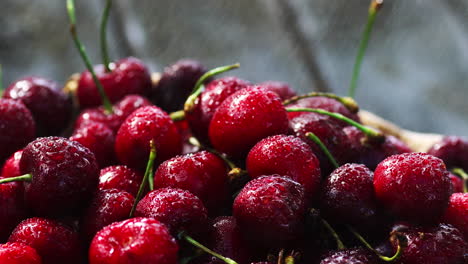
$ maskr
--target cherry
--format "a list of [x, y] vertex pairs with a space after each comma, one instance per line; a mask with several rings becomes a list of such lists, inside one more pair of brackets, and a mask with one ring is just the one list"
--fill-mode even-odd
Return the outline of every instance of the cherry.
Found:
[[196, 237], [206, 233], [208, 228], [208, 221], [207, 210], [200, 199], [188, 191], [175, 188], [162, 188], [148, 193], [138, 204], [136, 208], [135, 215], [137, 217], [147, 217], [156, 219], [165, 225], [174, 236], [183, 231], [190, 235]]
[[277, 81], [266, 81], [259, 84], [259, 86], [261, 86], [268, 90], [269, 90], [277, 94], [283, 101], [291, 98], [295, 96], [296, 96], [296, 94], [294, 90], [286, 83]]
[[98, 164], [100, 168], [107, 166], [116, 162], [114, 148], [115, 136], [113, 131], [108, 127], [102, 123], [99, 123], [90, 121], [75, 130], [70, 138], [70, 140], [78, 142], [88, 149], [93, 152], [96, 158]]
[[405, 238], [407, 242], [407, 246], [403, 248], [402, 254], [399, 260], [400, 263], [406, 263], [410, 264], [415, 263], [425, 263], [429, 264], [444, 263], [449, 263], [458, 264], [467, 263], [467, 259], [468, 245], [459, 230], [448, 224], [439, 224], [435, 226], [423, 228], [424, 227], [404, 227], [394, 228], [391, 239], [393, 247], [396, 248], [396, 237], [400, 236]]
[[74, 263], [81, 263], [80, 260], [81, 246], [77, 232], [57, 221], [43, 218], [34, 217], [23, 221], [14, 229], [9, 238], [8, 242], [17, 242], [25, 244], [35, 249], [42, 259], [43, 263], [47, 264]]
[[157, 152], [157, 163], [164, 161], [182, 152], [182, 144], [181, 137], [169, 115], [159, 108], [155, 106], [147, 106], [138, 109], [131, 114], [125, 121], [120, 128], [117, 134], [115, 144], [115, 151], [120, 162], [135, 169], [143, 170], [146, 164], [146, 160], [150, 151], [150, 140], [154, 140]]
[[320, 264], [375, 264], [379, 263], [378, 258], [370, 251], [366, 249], [360, 248], [355, 248], [351, 249], [344, 249], [330, 252], [325, 255], [320, 262]]
[[32, 114], [22, 102], [9, 99], [0, 99], [0, 146], [2, 146], [2, 150], [0, 152], [0, 164], [1, 164], [16, 151], [17, 151], [24, 147], [26, 144], [34, 139], [36, 129]]
[[165, 68], [158, 83], [153, 87], [152, 98], [154, 103], [166, 111], [172, 112], [180, 109], [183, 107], [185, 100], [190, 94], [197, 81], [207, 70], [200, 62], [188, 59], [184, 59], [176, 62], [168, 67]]
[[300, 184], [286, 177], [275, 175], [258, 177], [247, 183], [234, 200], [233, 209], [233, 214], [247, 239], [253, 242], [257, 245], [276, 248], [284, 246], [288, 243], [300, 237], [304, 227], [306, 205], [304, 189]]
[[379, 202], [383, 204], [385, 208], [389, 210], [398, 216], [411, 221], [422, 223], [433, 223], [437, 221], [446, 209], [448, 205], [449, 198], [451, 194], [451, 182], [444, 164], [442, 160], [431, 155], [423, 153], [407, 153], [403, 154], [391, 156], [380, 163], [375, 170], [374, 181], [375, 194]]
[[462, 232], [466, 240], [468, 240], [468, 193], [453, 193], [450, 197], [449, 205], [443, 217], [442, 221], [452, 225], [458, 229]]
[[135, 199], [130, 193], [116, 189], [107, 189], [105, 190], [99, 190], [94, 196], [90, 205], [83, 214], [80, 225], [81, 233], [87, 242], [90, 242], [96, 233], [104, 227], [113, 223], [127, 219]]
[[228, 197], [227, 182], [227, 168], [225, 162], [216, 155], [206, 151], [199, 152], [178, 156], [166, 161], [159, 166], [154, 175], [154, 184], [155, 188], [160, 188], [167, 187], [178, 188], [189, 191], [200, 198], [211, 214], [218, 211], [225, 205]]
[[112, 189], [114, 188], [119, 190], [124, 191], [136, 196], [141, 182], [142, 182], [143, 176], [140, 172], [123, 165], [119, 165], [117, 166], [112, 166], [101, 169], [99, 179], [99, 184], [98, 186], [99, 190]]
[[[341, 114], [355, 121], [359, 122], [360, 120], [356, 112], [351, 111], [345, 104], [336, 99], [323, 96], [316, 96], [312, 97], [308, 97], [287, 105], [288, 108], [315, 108], [322, 109], [327, 111]], [[305, 114], [301, 112], [289, 112], [288, 115], [290, 119], [300, 115]], [[342, 125], [346, 124], [342, 122], [338, 122]]]
[[72, 112], [72, 101], [66, 94], [61, 91], [58, 84], [50, 80], [40, 77], [28, 77], [19, 80], [10, 85], [5, 91], [2, 97], [8, 99], [19, 100], [24, 103], [31, 112], [35, 121], [38, 135], [43, 136], [57, 135], [66, 128], [70, 120]]
[[11, 232], [19, 222], [26, 218], [29, 213], [25, 205], [24, 198], [24, 194], [23, 187], [20, 183], [16, 182], [12, 182], [10, 183], [0, 184], [0, 243], [6, 241]]
[[139, 263], [178, 264], [178, 246], [175, 239], [171, 236], [167, 228], [160, 222], [151, 218], [141, 218], [139, 217], [117, 222], [107, 226], [98, 232], [92, 241], [89, 252], [89, 264], [114, 263], [128, 264]]
[[251, 178], [256, 178], [263, 175], [279, 174], [287, 176], [303, 185], [308, 201], [315, 195], [318, 190], [321, 178], [319, 161], [307, 144], [299, 138], [294, 136], [277, 135], [266, 138], [257, 143], [250, 151], [246, 159], [247, 170]]
[[113, 107], [114, 111], [114, 113], [118, 113], [121, 117], [122, 118], [122, 122], [131, 114], [136, 110], [142, 107], [147, 106], [151, 106], [152, 104], [148, 99], [142, 96], [133, 94], [129, 94], [131, 95], [127, 95], [119, 101], [115, 103]]
[[445, 136], [441, 141], [437, 143], [428, 150], [428, 153], [442, 159], [446, 165], [449, 170], [455, 167], [459, 167], [468, 172], [468, 140], [464, 138], [455, 136]]
[[82, 208], [96, 188], [98, 179], [98, 167], [93, 153], [77, 142], [57, 137], [50, 137], [46, 138], [39, 138], [33, 141], [25, 147], [20, 162], [21, 174], [30, 173], [27, 175], [0, 180], [2, 182], [17, 180], [25, 180], [25, 196], [26, 202], [33, 211], [39, 215], [51, 215], [55, 216], [68, 214]]
[[266, 137], [278, 134], [284, 134], [288, 132], [288, 120], [286, 111], [281, 102], [280, 98], [274, 93], [259, 86], [255, 86], [238, 91], [227, 98], [217, 109], [213, 116], [209, 129], [209, 133], [210, 141], [217, 150], [235, 158], [243, 157], [258, 141]]
[[373, 178], [373, 174], [365, 165], [359, 164], [345, 164], [332, 172], [325, 180], [322, 186], [320, 203], [321, 207], [321, 212], [325, 215], [327, 219], [339, 223], [344, 223], [367, 228], [375, 224], [377, 213], [377, 204], [374, 193]]
[[0, 177], [7, 178], [13, 177], [21, 175], [20, 169], [19, 165], [23, 150], [18, 150], [11, 156], [5, 162], [2, 168], [0, 175]]
[[35, 249], [27, 245], [20, 243], [7, 243], [5, 244], [0, 244], [0, 263], [11, 264], [42, 264], [41, 258]]
[[191, 111], [185, 111], [185, 116], [192, 132], [196, 138], [205, 144], [209, 142], [208, 132], [209, 128], [209, 125], [216, 110], [226, 98], [236, 92], [249, 86], [251, 83], [236, 77], [225, 77], [211, 81], [207, 84], [204, 91], [200, 95], [194, 102], [194, 105]]
[[453, 193], [462, 193], [464, 190], [464, 184], [463, 179], [457, 176], [452, 173], [449, 173], [449, 177], [450, 177], [452, 183], [452, 187]]

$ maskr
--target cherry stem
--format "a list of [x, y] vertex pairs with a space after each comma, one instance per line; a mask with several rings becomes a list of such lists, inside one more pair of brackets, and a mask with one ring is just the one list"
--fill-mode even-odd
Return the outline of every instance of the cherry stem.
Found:
[[110, 65], [110, 61], [108, 52], [107, 37], [107, 24], [111, 7], [112, 5], [112, 0], [106, 0], [106, 5], [103, 12], [100, 29], [100, 30], [101, 52], [104, 66], [107, 72], [111, 72]]
[[341, 250], [346, 249], [345, 245], [344, 245], [339, 236], [337, 233], [328, 222], [324, 219], [320, 217], [320, 219], [323, 225], [330, 233], [334, 238], [336, 242], [337, 246], [338, 249]]
[[135, 210], [138, 203], [142, 197], [144, 190], [146, 187], [146, 183], [148, 183], [150, 187], [150, 191], [154, 189], [154, 178], [153, 171], [154, 163], [156, 156], [156, 148], [153, 140], [151, 140], [150, 143], [150, 153], [145, 172], [143, 179], [141, 183], [131, 210], [129, 217], [132, 218]]
[[223, 256], [211, 250], [200, 243], [188, 235], [183, 232], [182, 231], [179, 235], [179, 238], [185, 240], [191, 244], [199, 248], [205, 252], [223, 261], [228, 264], [237, 264], [237, 262], [229, 258]]
[[6, 178], [0, 179], [0, 184], [6, 183], [19, 181], [23, 181], [30, 182], [32, 179], [32, 174], [24, 174], [24, 175], [13, 177]]
[[385, 135], [380, 132], [369, 127], [367, 127], [349, 118], [348, 118], [341, 114], [327, 111], [322, 109], [314, 108], [287, 108], [286, 111], [289, 112], [312, 112], [326, 115], [339, 120], [347, 123], [355, 127], [364, 133], [370, 139], [378, 143], [383, 143], [385, 139]]
[[91, 74], [100, 95], [102, 99], [104, 108], [107, 114], [113, 113], [112, 105], [106, 94], [102, 85], [95, 73], [92, 65], [87, 54], [84, 46], [79, 39], [77, 34], [76, 25], [76, 18], [75, 11], [74, 0], [67, 0], [67, 9], [70, 21], [70, 32], [72, 36], [75, 45], [80, 55], [83, 60], [86, 67]]
[[207, 72], [200, 77], [196, 83], [192, 92], [185, 102], [184, 107], [184, 111], [189, 112], [191, 112], [193, 109], [195, 101], [199, 95], [200, 95], [204, 88], [204, 87], [203, 83], [208, 79], [211, 77], [230, 70], [235, 69], [240, 67], [240, 63], [236, 63], [231, 65], [223, 66], [215, 68]]
[[358, 52], [355, 59], [355, 63], [353, 68], [352, 77], [349, 89], [349, 96], [354, 98], [355, 93], [362, 63], [368, 44], [370, 36], [378, 11], [383, 4], [383, 0], [371, 0], [368, 12], [367, 24], [366, 25], [358, 48]]
[[185, 119], [185, 114], [184, 110], [177, 110], [179, 111], [172, 112], [169, 114], [170, 118], [174, 121], [181, 121]]
[[339, 102], [343, 105], [350, 111], [353, 113], [357, 113], [359, 111], [359, 107], [357, 103], [353, 98], [349, 97], [341, 97], [336, 95], [332, 93], [314, 92], [313, 92], [302, 95], [296, 96], [284, 101], [283, 104], [285, 106], [296, 102], [300, 100], [305, 98], [316, 97], [325, 97], [333, 99]]
[[294, 264], [295, 262], [295, 260], [293, 256], [287, 256], [285, 259], [285, 264]]
[[455, 168], [451, 170], [453, 173], [459, 176], [463, 179], [463, 189], [464, 193], [467, 193], [468, 191], [468, 175], [463, 169], [459, 168]]
[[335, 167], [336, 168], [340, 167], [336, 160], [325, 145], [323, 143], [314, 133], [310, 132], [308, 132], [307, 134], [306, 132], [306, 137], [307, 137], [313, 141], [314, 143], [318, 145], [320, 149], [324, 152], [327, 157]]
[[400, 239], [398, 239], [397, 251], [396, 252], [392, 257], [388, 257], [381, 254], [370, 245], [357, 231], [350, 226], [347, 226], [350, 231], [356, 238], [370, 250], [376, 254], [380, 259], [387, 262], [391, 262], [395, 260], [401, 256], [402, 252], [402, 248], [400, 244]]

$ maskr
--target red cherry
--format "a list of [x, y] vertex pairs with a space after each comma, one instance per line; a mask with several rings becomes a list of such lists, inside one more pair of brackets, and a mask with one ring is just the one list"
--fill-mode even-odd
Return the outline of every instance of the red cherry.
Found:
[[99, 190], [112, 189], [114, 188], [120, 190], [125, 191], [135, 196], [137, 193], [143, 178], [143, 175], [139, 172], [126, 166], [120, 165], [116, 166], [112, 166], [105, 168], [101, 169], [99, 179], [99, 184], [98, 186]]
[[277, 81], [266, 81], [259, 84], [259, 86], [261, 86], [275, 93], [280, 97], [282, 101], [289, 99], [295, 96], [296, 96], [296, 92], [286, 83]]
[[449, 177], [450, 177], [452, 183], [452, 187], [453, 193], [462, 193], [464, 189], [464, 184], [463, 179], [457, 176], [452, 173], [449, 173]]
[[468, 172], [468, 140], [464, 138], [455, 136], [445, 136], [441, 141], [437, 143], [428, 150], [428, 153], [437, 157], [443, 160], [447, 167], [447, 168], [451, 169], [455, 167], [459, 167]]
[[[287, 106], [287, 108], [315, 108], [322, 109], [327, 111], [341, 114], [357, 122], [361, 122], [357, 114], [352, 112], [342, 103], [334, 99], [320, 96], [310, 97], [302, 99], [294, 103]], [[291, 119], [297, 116], [305, 114], [305, 112], [289, 112], [288, 115], [290, 119]], [[347, 126], [347, 124], [339, 121], [337, 122], [343, 125], [343, 126]]]
[[452, 225], [458, 229], [464, 234], [465, 240], [468, 240], [468, 193], [455, 193], [451, 195], [448, 208], [446, 210], [442, 220], [444, 222]]
[[288, 123], [287, 114], [278, 95], [259, 86], [255, 86], [238, 91], [227, 98], [218, 108], [213, 116], [209, 129], [209, 133], [210, 141], [217, 150], [236, 158], [244, 157], [257, 142], [266, 137], [278, 134], [285, 134], [288, 130]]
[[160, 222], [154, 219], [148, 218], [134, 218], [114, 223], [104, 228], [98, 232], [91, 243], [89, 254], [89, 264], [115, 263], [126, 264], [143, 263], [174, 264], [178, 263], [178, 246], [175, 240], [170, 234], [167, 228]]
[[423, 153], [406, 153], [404, 154], [391, 156], [380, 163], [375, 170], [374, 181], [375, 194], [379, 202], [383, 204], [385, 208], [402, 218], [421, 223], [434, 223], [439, 219], [447, 207], [451, 191], [451, 182], [446, 169], [445, 165], [442, 160], [431, 155]]
[[19, 222], [26, 218], [28, 214], [28, 210], [26, 208], [24, 200], [24, 192], [22, 184], [18, 182], [13, 182], [9, 183], [0, 184], [0, 243], [5, 242], [11, 232]]
[[0, 263], [9, 264], [42, 264], [41, 258], [35, 249], [27, 245], [20, 243], [7, 243], [5, 244], [0, 244]]
[[5, 162], [2, 168], [0, 175], [0, 177], [6, 178], [13, 177], [21, 175], [20, 169], [19, 165], [23, 150], [18, 150], [11, 156]]
[[81, 263], [80, 260], [81, 246], [77, 232], [57, 221], [48, 219], [35, 217], [22, 221], [13, 231], [9, 238], [9, 242], [17, 242], [25, 244], [35, 249], [42, 259], [44, 263], [48, 264], [75, 263]]

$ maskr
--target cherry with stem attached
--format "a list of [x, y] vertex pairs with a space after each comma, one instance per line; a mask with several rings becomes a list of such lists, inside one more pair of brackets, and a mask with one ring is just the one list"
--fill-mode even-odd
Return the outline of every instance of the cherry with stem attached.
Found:
[[359, 107], [357, 103], [353, 98], [349, 97], [341, 97], [336, 95], [332, 93], [316, 92], [312, 92], [306, 94], [295, 96], [287, 100], [283, 101], [283, 105], [286, 106], [294, 103], [302, 99], [313, 97], [325, 97], [333, 99], [337, 101], [347, 108], [350, 112], [355, 113], [359, 112]]
[[320, 147], [319, 148], [325, 153], [325, 154], [332, 164], [337, 168], [339, 167], [339, 164], [325, 145], [314, 133], [310, 132], [309, 132], [307, 133], [306, 134], [306, 138], [307, 137]]
[[451, 171], [455, 174], [461, 177], [463, 181], [463, 191], [464, 193], [468, 193], [468, 175], [463, 169], [459, 168], [455, 168]]

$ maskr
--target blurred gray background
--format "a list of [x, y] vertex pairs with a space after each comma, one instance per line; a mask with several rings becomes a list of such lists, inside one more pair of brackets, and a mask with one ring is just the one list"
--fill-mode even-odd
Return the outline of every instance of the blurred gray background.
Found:
[[[236, 62], [241, 62], [241, 69], [231, 73], [251, 81], [278, 80], [287, 82], [295, 89], [302, 92], [311, 91], [319, 87], [343, 95], [347, 93], [354, 59], [367, 15], [369, 0], [336, 1], [316, 0], [115, 0], [110, 19], [108, 36], [112, 58], [116, 59], [131, 55], [141, 58], [147, 63], [152, 71], [162, 71], [164, 67], [182, 58], [198, 59], [209, 68]], [[406, 128], [414, 130], [468, 136], [468, 0], [387, 0], [377, 19], [365, 59], [357, 92], [357, 99], [362, 108], [372, 111]], [[0, 61], [4, 69], [4, 86], [25, 75], [40, 75], [63, 83], [71, 73], [83, 71], [84, 66], [74, 47], [68, 31], [68, 21], [63, 0], [0, 0]], [[78, 30], [94, 63], [100, 63], [99, 44], [99, 22], [104, 0], [76, 0]]]

